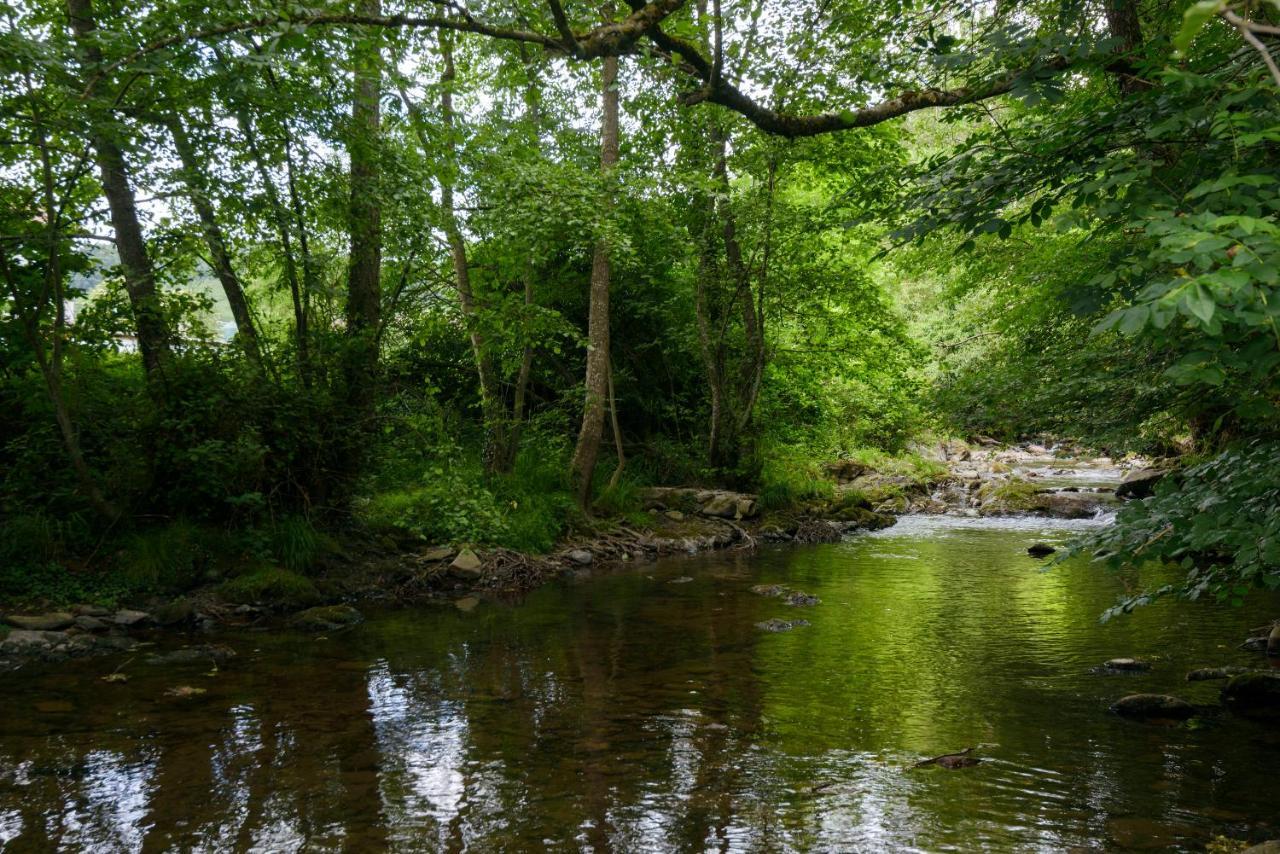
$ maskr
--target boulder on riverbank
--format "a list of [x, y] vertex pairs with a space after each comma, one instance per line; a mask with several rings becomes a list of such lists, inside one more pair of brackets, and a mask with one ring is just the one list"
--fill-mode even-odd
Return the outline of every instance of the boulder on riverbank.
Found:
[[8, 615], [4, 621], [20, 630], [35, 631], [60, 631], [72, 626], [74, 622], [74, 615], [64, 612], [52, 612], [44, 614], [28, 615]]
[[1155, 486], [1168, 475], [1169, 469], [1152, 467], [1131, 471], [1116, 488], [1115, 493], [1118, 498], [1127, 499], [1140, 499], [1148, 497], [1153, 494]]

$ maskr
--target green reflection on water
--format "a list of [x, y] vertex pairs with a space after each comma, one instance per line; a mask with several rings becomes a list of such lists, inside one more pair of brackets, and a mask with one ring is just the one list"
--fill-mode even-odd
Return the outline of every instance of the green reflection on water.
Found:
[[[202, 668], [157, 670], [134, 662], [129, 683], [107, 686], [96, 679], [120, 662], [92, 661], [38, 675], [7, 676], [0, 710], [0, 838], [9, 850], [367, 850], [550, 849], [643, 850], [1059, 850], [1071, 846], [1200, 848], [1212, 834], [1279, 836], [1272, 780], [1280, 742], [1275, 731], [1227, 717], [1173, 730], [1129, 724], [1105, 714], [1106, 705], [1126, 692], [1167, 691], [1211, 705], [1219, 685], [1182, 681], [1193, 666], [1262, 663], [1235, 648], [1245, 631], [1276, 613], [1275, 599], [1233, 610], [1166, 602], [1103, 626], [1096, 616], [1125, 589], [1151, 580], [1072, 563], [1047, 572], [1023, 553], [1029, 541], [1064, 541], [1067, 530], [1019, 523], [907, 520], [898, 528], [831, 546], [724, 553], [630, 569], [539, 590], [518, 606], [489, 602], [466, 614], [449, 607], [389, 613], [324, 640], [281, 634], [234, 634], [223, 639], [241, 653], [234, 664], [209, 677]], [[983, 765], [959, 771], [905, 769], [917, 759], [979, 744]], [[822, 605], [799, 609], [749, 591], [761, 582], [783, 583], [820, 596]], [[1090, 669], [1116, 655], [1150, 658], [1156, 666], [1150, 674], [1103, 677]], [[781, 634], [761, 633], [755, 622], [800, 616], [812, 625]], [[207, 693], [185, 700], [164, 696], [175, 685], [203, 686]]]

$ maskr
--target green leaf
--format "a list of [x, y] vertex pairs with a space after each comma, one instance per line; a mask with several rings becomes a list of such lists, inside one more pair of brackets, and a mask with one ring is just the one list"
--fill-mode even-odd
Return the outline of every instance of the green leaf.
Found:
[[1188, 312], [1205, 324], [1209, 324], [1215, 313], [1216, 303], [1211, 293], [1203, 284], [1197, 282], [1187, 288], [1183, 303]]
[[1181, 27], [1178, 33], [1173, 37], [1173, 45], [1178, 56], [1184, 54], [1196, 36], [1212, 18], [1226, 9], [1226, 3], [1222, 0], [1200, 0], [1185, 10]]

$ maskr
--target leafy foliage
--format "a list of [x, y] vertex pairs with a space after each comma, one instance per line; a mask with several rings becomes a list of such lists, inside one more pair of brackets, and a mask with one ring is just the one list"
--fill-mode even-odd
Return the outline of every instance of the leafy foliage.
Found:
[[1153, 498], [1125, 503], [1118, 513], [1117, 524], [1103, 529], [1075, 548], [1096, 551], [1101, 559], [1116, 567], [1140, 560], [1162, 560], [1177, 563], [1188, 572], [1181, 584], [1164, 586], [1128, 599], [1106, 613], [1107, 618], [1175, 592], [1192, 599], [1210, 598], [1237, 603], [1252, 589], [1280, 590], [1280, 515], [1274, 511], [1280, 499], [1280, 443], [1259, 441], [1214, 456], [1158, 483]]

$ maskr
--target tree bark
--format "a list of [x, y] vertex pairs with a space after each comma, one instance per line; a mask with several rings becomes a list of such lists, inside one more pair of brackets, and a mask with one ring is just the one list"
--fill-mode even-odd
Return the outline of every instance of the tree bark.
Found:
[[1134, 74], [1133, 58], [1141, 50], [1143, 43], [1141, 24], [1138, 13], [1136, 0], [1104, 0], [1105, 13], [1111, 36], [1118, 41], [1123, 57], [1115, 66], [1114, 70], [1122, 96], [1127, 97], [1149, 88], [1149, 83]]
[[266, 373], [260, 342], [253, 320], [249, 304], [242, 285], [236, 273], [211, 201], [205, 176], [200, 168], [197, 154], [180, 117], [174, 113], [164, 116], [182, 166], [182, 174], [190, 199], [199, 219], [213, 269], [222, 286], [234, 319], [241, 345], [254, 369], [261, 375]]
[[[90, 123], [90, 134], [115, 236], [114, 240], [123, 270], [125, 287], [137, 329], [139, 347], [149, 390], [156, 399], [162, 399], [163, 372], [171, 354], [169, 332], [158, 294], [153, 266], [147, 249], [123, 152], [99, 119]], [[95, 41], [96, 25], [90, 0], [67, 0], [69, 19], [86, 72], [102, 65], [103, 57]]]
[[[611, 274], [610, 247], [607, 239], [601, 237], [594, 246], [589, 296], [588, 341], [583, 418], [570, 467], [570, 476], [580, 505], [585, 508], [589, 505], [592, 491], [592, 480], [600, 449], [607, 393], [610, 353], [610, 294]], [[618, 61], [616, 57], [606, 57], [603, 62], [602, 87], [601, 170], [607, 183], [619, 159], [619, 101], [617, 89]], [[607, 187], [601, 204], [606, 212], [612, 209], [612, 190]]]
[[[379, 180], [381, 53], [374, 34], [365, 34], [365, 39], [357, 40], [354, 52], [355, 68], [352, 97], [352, 120], [348, 146], [350, 162], [349, 259], [346, 306], [345, 400], [347, 411], [341, 476], [348, 487], [363, 461], [365, 441], [374, 413], [378, 372], [378, 335], [381, 311], [381, 207], [379, 197]], [[380, 14], [380, 0], [362, 0], [361, 13], [373, 15]]]

